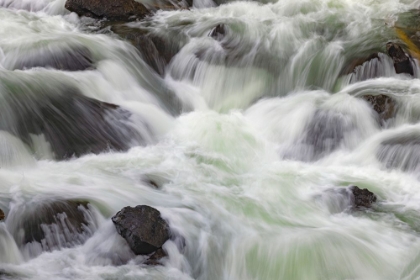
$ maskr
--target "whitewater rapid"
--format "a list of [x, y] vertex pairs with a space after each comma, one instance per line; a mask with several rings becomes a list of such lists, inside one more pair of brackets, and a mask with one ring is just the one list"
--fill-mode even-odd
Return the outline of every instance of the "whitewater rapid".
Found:
[[[383, 54], [381, 62], [370, 61], [353, 74], [343, 75], [340, 71], [355, 57], [364, 57], [383, 49], [388, 41], [397, 40], [392, 27], [400, 13], [419, 7], [420, 2], [412, 0], [287, 0], [254, 2], [248, 1], [195, 1], [192, 10], [160, 11], [142, 21], [127, 24], [133, 28], [143, 28], [154, 34], [164, 35], [177, 45], [179, 51], [166, 68], [166, 75], [160, 76], [147, 65], [134, 47], [91, 19], [80, 18], [64, 9], [65, 0], [0, 0], [0, 127], [9, 129], [0, 131], [0, 207], [8, 217], [0, 226], [0, 279], [194, 279], [205, 280], [228, 279], [338, 279], [420, 279], [420, 162], [417, 142], [407, 147], [383, 146], [396, 137], [420, 138], [420, 81], [417, 67], [413, 77], [396, 74], [391, 59]], [[43, 135], [32, 135], [32, 148], [11, 133], [20, 114], [32, 110], [44, 99], [60, 95], [63, 85], [75, 87], [85, 96], [118, 105], [132, 113], [130, 128], [143, 137], [141, 142], [133, 142], [127, 152], [112, 151], [58, 161]], [[74, 243], [46, 251], [36, 244], [22, 246], [15, 240], [19, 233], [19, 218], [29, 214], [35, 204], [58, 199], [88, 200], [92, 206], [92, 223]], [[123, 207], [144, 204], [157, 208], [176, 234], [183, 237], [185, 245], [170, 239], [164, 246], [169, 256], [162, 266], [144, 266], [142, 256], [134, 256], [111, 222], [111, 217]], [[20, 59], [35, 56], [42, 51], [53, 52], [75, 45], [87, 46], [94, 58], [96, 68], [75, 72], [38, 68], [18, 70], [14, 68]], [[368, 189], [377, 195], [378, 201], [372, 210], [350, 211], [341, 190], [353, 185]], [[369, 104], [359, 97], [366, 94], [385, 94], [392, 97], [398, 105], [395, 117], [381, 124]], [[313, 145], [310, 131], [311, 124], [337, 139]], [[220, 38], [209, 36], [219, 23], [225, 26], [225, 35]], [[373, 68], [381, 77], [368, 77]], [[150, 186], [152, 180], [159, 188]]]

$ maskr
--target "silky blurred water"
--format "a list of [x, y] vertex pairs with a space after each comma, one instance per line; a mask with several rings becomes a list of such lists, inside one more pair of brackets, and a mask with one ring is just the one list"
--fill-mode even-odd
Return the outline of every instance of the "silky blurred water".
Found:
[[[420, 2], [412, 0], [326, 0], [224, 1], [196, 0], [191, 10], [160, 11], [142, 21], [128, 24], [168, 38], [181, 49], [170, 62], [163, 77], [154, 72], [143, 60], [134, 47], [109, 33], [97, 32], [94, 21], [70, 13], [64, 9], [65, 0], [0, 0], [0, 127], [5, 128], [0, 133], [0, 207], [8, 217], [0, 226], [0, 279], [242, 279], [381, 279], [420, 279], [420, 153], [420, 80], [403, 74], [396, 75], [391, 59], [382, 54], [346, 76], [341, 72], [352, 60], [385, 51], [385, 43], [398, 40], [392, 26], [400, 13], [419, 7]], [[131, 113], [130, 128], [142, 136], [143, 143], [134, 142], [127, 152], [111, 151], [58, 161], [44, 135], [31, 135], [31, 147], [13, 134], [17, 118], [52, 97], [63, 95], [62, 88], [75, 87], [85, 96], [118, 105]], [[145, 266], [143, 256], [134, 256], [111, 222], [111, 217], [123, 207], [142, 204], [157, 208], [170, 225], [172, 232], [184, 239], [184, 247], [173, 239], [163, 245], [168, 254], [161, 266]], [[31, 213], [32, 206], [53, 200], [76, 200], [90, 201], [89, 223], [84, 235], [74, 235], [62, 245], [63, 236], [54, 234], [54, 227], [48, 229], [47, 241], [61, 243], [50, 248], [35, 243], [27, 245], [18, 242], [20, 220]], [[39, 67], [15, 69], [20, 61], [46, 54], [60, 52], [75, 46], [85, 46], [92, 54], [95, 68], [72, 72]], [[391, 96], [395, 102], [395, 118], [380, 123], [374, 110], [360, 97], [366, 94]], [[346, 189], [353, 184], [377, 194], [378, 200], [371, 210], [351, 211]], [[209, 36], [218, 24], [223, 24], [224, 34], [218, 37]]]

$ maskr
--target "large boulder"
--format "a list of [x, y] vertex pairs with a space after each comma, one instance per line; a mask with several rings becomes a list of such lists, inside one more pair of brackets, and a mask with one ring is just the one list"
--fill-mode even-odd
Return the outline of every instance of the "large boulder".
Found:
[[33, 201], [15, 209], [11, 209], [8, 220], [12, 221], [10, 224], [10, 231], [17, 243], [22, 248], [26, 248], [30, 256], [35, 256], [39, 254], [43, 251], [50, 251], [61, 248], [70, 247], [81, 244], [90, 236], [93, 234], [93, 229], [96, 228], [96, 220], [87, 202], [74, 200], [55, 200], [51, 201]]
[[33, 139], [34, 135], [42, 135], [48, 143], [56, 159], [60, 160], [91, 153], [97, 154], [111, 150], [124, 151], [130, 148], [133, 143], [140, 143], [142, 139], [138, 132], [130, 125], [131, 113], [116, 105], [104, 102], [84, 96], [77, 88], [68, 85], [58, 84], [46, 84], [32, 83], [31, 79], [29, 83], [22, 79], [19, 83], [5, 89], [0, 107], [0, 129], [8, 131], [36, 150]]
[[6, 67], [12, 70], [18, 69], [22, 70], [36, 67], [53, 68], [58, 70], [73, 71], [78, 71], [90, 69], [93, 69], [93, 58], [89, 49], [82, 45], [73, 45], [61, 46], [45, 47], [25, 53], [25, 52], [19, 49], [19, 55], [17, 59], [13, 61], [6, 60], [4, 63]]
[[67, 0], [65, 4], [65, 8], [70, 11], [76, 13], [80, 16], [84, 16], [96, 18], [106, 18], [109, 20], [133, 20], [137, 18], [142, 18], [146, 16], [149, 12], [145, 6], [139, 2], [132, 0]]
[[165, 220], [162, 219], [159, 211], [149, 206], [143, 205], [133, 207], [125, 207], [115, 215], [112, 219], [117, 231], [127, 242], [132, 251], [137, 255], [145, 255], [150, 254], [158, 250], [169, 239], [170, 235], [169, 227]]

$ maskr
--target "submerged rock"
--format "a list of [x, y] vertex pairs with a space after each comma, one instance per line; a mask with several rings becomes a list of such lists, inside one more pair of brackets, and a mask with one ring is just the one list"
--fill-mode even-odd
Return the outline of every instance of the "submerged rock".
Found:
[[60, 93], [41, 96], [33, 103], [29, 103], [27, 109], [21, 106], [22, 102], [20, 99], [14, 100], [15, 96], [10, 96], [10, 103], [14, 103], [19, 109], [19, 114], [15, 114], [15, 126], [10, 128], [11, 132], [30, 145], [32, 144], [31, 134], [36, 135], [44, 135], [46, 140], [50, 145], [56, 159], [66, 159], [75, 156], [80, 156], [89, 153], [99, 153], [111, 150], [122, 151], [127, 150], [130, 146], [131, 142], [142, 139], [139, 134], [128, 125], [131, 113], [123, 109], [116, 105], [89, 98], [81, 94], [77, 89], [70, 87], [65, 87]]
[[410, 132], [394, 136], [390, 138], [383, 141], [378, 148], [377, 153], [377, 158], [386, 168], [391, 169], [399, 169], [403, 171], [414, 171], [419, 169], [420, 165], [420, 137], [419, 133], [415, 132]]
[[376, 203], [377, 198], [376, 197], [373, 193], [366, 189], [361, 189], [356, 186], [351, 186], [350, 189], [353, 195], [354, 200], [353, 201], [353, 206], [356, 208], [370, 208], [375, 201]]
[[397, 74], [399, 74], [403, 73], [408, 74], [412, 76], [414, 75], [413, 65], [411, 59], [409, 55], [405, 53], [401, 46], [391, 42], [387, 43], [386, 48], [388, 54], [392, 59], [394, 63], [394, 67]]
[[386, 95], [381, 94], [377, 95], [365, 95], [361, 97], [370, 104], [374, 111], [376, 111], [378, 115], [380, 122], [382, 123], [387, 120], [392, 118], [395, 117], [396, 109], [396, 103], [394, 99]]
[[123, 24], [111, 25], [111, 31], [116, 34], [121, 38], [130, 42], [140, 53], [145, 62], [153, 69], [162, 76], [165, 74], [165, 69], [172, 59], [180, 50], [180, 44], [167, 35], [160, 35], [148, 32], [142, 29], [129, 27]]
[[[64, 46], [66, 47], [52, 49], [48, 48], [37, 50], [25, 55], [21, 55], [15, 62], [11, 62], [9, 67], [13, 70], [18, 69], [22, 70], [36, 67], [53, 68], [58, 70], [73, 71], [80, 71], [94, 68], [93, 67], [93, 58], [89, 49], [84, 46]], [[6, 65], [9, 63], [6, 60]]]
[[212, 29], [209, 36], [216, 40], [221, 40], [226, 34], [226, 30], [225, 25], [221, 24], [218, 24], [217, 26]]
[[301, 143], [304, 149], [300, 151], [301, 156], [297, 158], [307, 161], [312, 161], [317, 160], [337, 149], [343, 140], [346, 132], [347, 133], [354, 129], [354, 125], [350, 116], [342, 113], [329, 110], [317, 110], [310, 122], [306, 125], [304, 138]]
[[0, 221], [5, 219], [5, 215], [3, 211], [0, 209]]
[[[340, 75], [347, 75], [353, 73], [355, 73], [357, 67], [362, 66], [362, 65], [375, 59], [380, 60], [379, 54], [378, 53], [374, 53], [366, 57], [361, 57], [352, 59], [345, 67], [341, 70]], [[375, 77], [377, 76], [376, 73], [369, 73], [369, 76], [370, 78]]]
[[169, 239], [170, 235], [169, 227], [165, 220], [162, 219], [159, 211], [151, 207], [144, 205], [133, 207], [125, 207], [115, 215], [112, 219], [117, 231], [127, 242], [133, 252], [137, 255], [145, 255], [150, 254], [158, 250]]
[[84, 16], [96, 18], [106, 18], [109, 20], [133, 20], [137, 18], [142, 18], [146, 16], [149, 12], [147, 8], [142, 4], [134, 0], [67, 0], [65, 4], [65, 8], [70, 11], [76, 13], [80, 16]]
[[[13, 221], [11, 228], [11, 232], [20, 247], [24, 246], [28, 247], [31, 255], [36, 255], [40, 253], [37, 248], [41, 248], [44, 251], [50, 251], [61, 248], [70, 247], [81, 244], [90, 236], [93, 234], [92, 227], [96, 227], [96, 222], [86, 201], [58, 200], [59, 201], [36, 202], [24, 205], [25, 206], [10, 212], [10, 217]], [[34, 242], [40, 243], [37, 246]]]

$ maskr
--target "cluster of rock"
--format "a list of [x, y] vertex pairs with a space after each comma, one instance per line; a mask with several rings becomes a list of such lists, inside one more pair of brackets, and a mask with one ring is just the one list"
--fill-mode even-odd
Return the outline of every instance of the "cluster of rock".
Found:
[[[17, 244], [21, 249], [29, 246], [32, 248], [41, 248], [38, 250], [30, 250], [32, 258], [44, 251], [51, 251], [83, 244], [88, 238], [92, 236], [97, 227], [95, 217], [92, 211], [91, 206], [87, 201], [63, 200], [56, 200], [54, 201], [45, 201], [41, 203], [30, 204], [20, 209], [15, 209], [9, 213], [8, 218], [15, 221], [9, 225], [9, 230], [15, 239]], [[161, 260], [167, 255], [162, 246], [171, 236], [169, 225], [161, 216], [160, 212], [154, 208], [146, 205], [141, 205], [134, 207], [125, 207], [114, 216], [112, 220], [118, 233], [125, 239], [132, 252], [136, 255], [148, 255], [143, 264], [150, 265], [156, 265], [161, 264]], [[0, 221], [5, 218], [2, 210], [0, 208]]]

